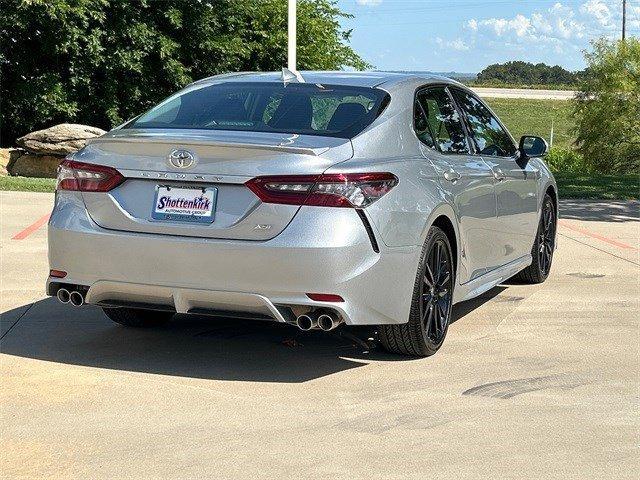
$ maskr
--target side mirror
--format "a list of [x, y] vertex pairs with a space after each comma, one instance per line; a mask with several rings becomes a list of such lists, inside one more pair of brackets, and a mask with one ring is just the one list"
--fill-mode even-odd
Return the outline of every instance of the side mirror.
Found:
[[542, 137], [526, 135], [521, 137], [519, 144], [519, 150], [522, 156], [526, 158], [536, 158], [541, 157], [547, 154], [549, 149], [547, 142]]

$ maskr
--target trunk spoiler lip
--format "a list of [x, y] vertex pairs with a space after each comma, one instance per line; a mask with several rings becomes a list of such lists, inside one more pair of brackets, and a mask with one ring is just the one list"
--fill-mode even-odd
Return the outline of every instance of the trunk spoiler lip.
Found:
[[[120, 130], [98, 137], [87, 139], [86, 144], [113, 143], [169, 143], [179, 145], [193, 145], [216, 146], [226, 148], [240, 148], [278, 151], [303, 154], [315, 156], [319, 156], [331, 149], [331, 146], [312, 147], [308, 146], [298, 146], [294, 145], [295, 140], [300, 136], [292, 135], [282, 138], [280, 143], [252, 142], [246, 142], [234, 140], [227, 140], [216, 138], [209, 138], [202, 135], [196, 136], [168, 135], [165, 133], [131, 133], [127, 132], [127, 136], [120, 134]], [[349, 143], [350, 139], [338, 139], [345, 143]]]

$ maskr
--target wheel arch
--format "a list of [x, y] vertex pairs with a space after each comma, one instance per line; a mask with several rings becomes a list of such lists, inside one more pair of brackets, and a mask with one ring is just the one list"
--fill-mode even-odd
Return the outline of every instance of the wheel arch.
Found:
[[552, 200], [554, 207], [556, 218], [557, 220], [559, 211], [558, 200], [558, 196], [556, 188], [553, 184], [549, 184], [546, 188], [544, 194], [549, 194]]
[[424, 243], [429, 230], [432, 226], [436, 226], [442, 230], [446, 234], [452, 249], [454, 264], [454, 268], [456, 272], [456, 281], [458, 281], [460, 272], [460, 262], [461, 246], [459, 228], [453, 208], [449, 204], [445, 203], [434, 208], [430, 216], [422, 236], [422, 242]]
[[451, 220], [444, 214], [439, 216], [433, 221], [432, 226], [435, 226], [439, 228], [444, 232], [448, 239], [452, 250], [452, 254], [454, 263], [454, 268], [457, 273], [458, 265], [458, 244], [457, 235], [455, 229]]

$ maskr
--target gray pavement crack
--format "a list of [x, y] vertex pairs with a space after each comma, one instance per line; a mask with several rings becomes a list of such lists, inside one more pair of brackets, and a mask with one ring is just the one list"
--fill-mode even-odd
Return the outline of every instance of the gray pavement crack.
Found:
[[594, 246], [585, 242], [583, 242], [575, 238], [558, 232], [558, 235], [594, 249], [601, 252], [635, 265], [640, 266], [640, 263], [638, 263], [628, 259], [612, 253], [600, 248]]
[[30, 304], [29, 304], [27, 308], [25, 310], [16, 320], [6, 332], [0, 337], [0, 341], [4, 339], [19, 322], [28, 312], [33, 306], [36, 303], [34, 302]]

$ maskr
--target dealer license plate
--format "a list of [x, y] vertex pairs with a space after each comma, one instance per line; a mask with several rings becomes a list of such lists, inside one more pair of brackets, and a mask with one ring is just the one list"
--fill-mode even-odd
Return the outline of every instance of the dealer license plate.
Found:
[[162, 185], [157, 185], [152, 214], [152, 219], [157, 220], [204, 223], [213, 223], [215, 215], [215, 208], [217, 197], [217, 188], [212, 187], [204, 188], [181, 188]]

